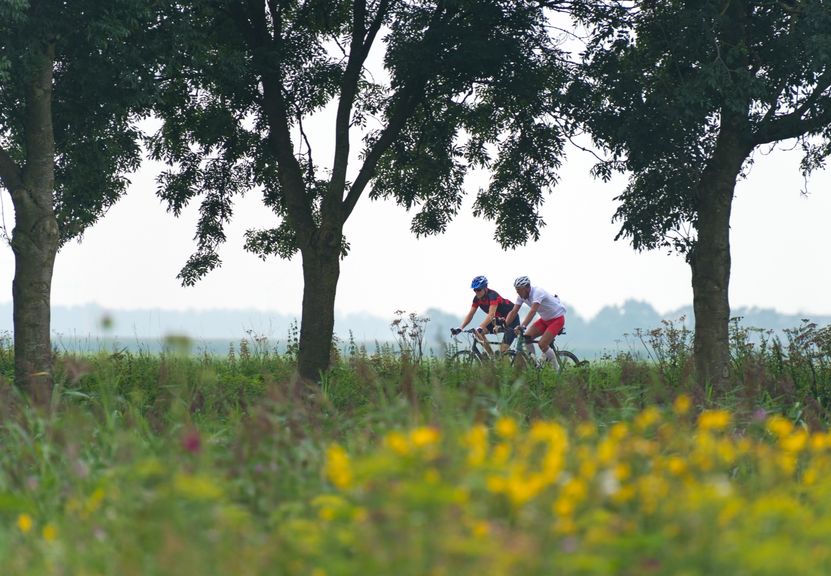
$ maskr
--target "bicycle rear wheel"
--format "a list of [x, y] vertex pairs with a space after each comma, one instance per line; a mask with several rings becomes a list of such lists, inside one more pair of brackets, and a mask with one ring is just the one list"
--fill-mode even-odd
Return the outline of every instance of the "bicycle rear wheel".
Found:
[[581, 366], [587, 362], [581, 362], [575, 354], [569, 351], [565, 350], [554, 350], [558, 358], [559, 368], [561, 370], [572, 367]]

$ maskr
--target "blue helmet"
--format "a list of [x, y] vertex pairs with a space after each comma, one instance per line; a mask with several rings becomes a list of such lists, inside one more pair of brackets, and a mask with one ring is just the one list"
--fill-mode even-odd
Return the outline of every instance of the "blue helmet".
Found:
[[474, 291], [484, 287], [487, 287], [488, 283], [486, 276], [476, 276], [471, 283], [471, 287]]

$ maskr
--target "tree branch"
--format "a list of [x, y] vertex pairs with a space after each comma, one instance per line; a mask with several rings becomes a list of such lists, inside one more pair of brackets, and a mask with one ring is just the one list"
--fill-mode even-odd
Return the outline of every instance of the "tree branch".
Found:
[[[412, 78], [403, 86], [387, 125], [368, 152], [357, 177], [350, 188], [349, 192], [343, 203], [343, 221], [347, 219], [353, 210], [365, 188], [373, 176], [378, 162], [384, 153], [403, 128], [424, 93], [424, 88], [429, 78], [424, 74]], [[444, 2], [439, 2], [430, 24], [425, 34], [422, 45], [435, 50], [441, 46], [441, 40], [436, 37], [436, 28], [444, 12]]]
[[760, 121], [760, 125], [764, 124], [774, 117], [777, 108], [777, 104], [781, 95], [785, 92], [786, 86], [785, 80], [783, 81], [781, 87], [776, 91], [774, 95], [768, 103], [768, 110], [765, 114], [762, 120]]
[[389, 0], [380, 0], [379, 4], [368, 29], [366, 27], [366, 0], [355, 0], [353, 14], [353, 27], [348, 60], [342, 81], [335, 127], [335, 149], [332, 174], [324, 207], [324, 218], [334, 217], [341, 223], [346, 219], [340, 212], [342, 205], [342, 196], [345, 184], [350, 145], [349, 138], [350, 121], [362, 68], [389, 8]]
[[[305, 131], [303, 127], [302, 119], [302, 115], [298, 113], [297, 120], [299, 129], [302, 137], [306, 145], [307, 149], [308, 163], [309, 161], [308, 173], [309, 183], [313, 182], [315, 177], [314, 171], [314, 167], [312, 150], [310, 142]], [[300, 152], [302, 154], [302, 146]]]
[[266, 54], [270, 55], [279, 54], [279, 50], [268, 50], [272, 48], [280, 48], [282, 20], [279, 10], [273, 2], [269, 2], [274, 30], [273, 35], [269, 34], [263, 3], [256, 0], [248, 0], [248, 25], [243, 28], [243, 32], [257, 61], [263, 85], [263, 107], [269, 122], [269, 139], [273, 146], [277, 156], [278, 172], [289, 221], [294, 229], [301, 247], [310, 245], [316, 229], [310, 200], [307, 195], [301, 166], [294, 154], [289, 123], [289, 111], [285, 98], [279, 62], [275, 63], [265, 58]]
[[[752, 138], [754, 146], [797, 137], [820, 129], [831, 122], [831, 96], [822, 96], [831, 86], [831, 68], [827, 68], [818, 79], [816, 87], [809, 97], [797, 108], [791, 113], [777, 117], [773, 116], [760, 123]], [[802, 116], [818, 103], [822, 103], [817, 114], [807, 119]]]
[[13, 191], [23, 187], [22, 171], [7, 152], [2, 148], [0, 148], [0, 180], [11, 195]]

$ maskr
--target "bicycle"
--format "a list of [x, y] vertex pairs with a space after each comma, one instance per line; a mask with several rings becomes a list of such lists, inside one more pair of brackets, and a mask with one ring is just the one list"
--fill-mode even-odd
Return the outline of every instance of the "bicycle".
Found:
[[[545, 362], [544, 358], [538, 363], [535, 355], [528, 354], [523, 348], [523, 344], [528, 344], [533, 345], [538, 343], [539, 339], [525, 340], [523, 328], [519, 328], [519, 333], [515, 341], [515, 345], [507, 352], [511, 359], [511, 365], [522, 370], [530, 366], [541, 367]], [[587, 365], [589, 362], [585, 360], [581, 361], [573, 352], [566, 350], [561, 350], [555, 345], [555, 341], [552, 341], [550, 347], [554, 351], [557, 361], [557, 371], [561, 372], [567, 367], [575, 367]], [[559, 331], [557, 335], [566, 335], [564, 328]]]

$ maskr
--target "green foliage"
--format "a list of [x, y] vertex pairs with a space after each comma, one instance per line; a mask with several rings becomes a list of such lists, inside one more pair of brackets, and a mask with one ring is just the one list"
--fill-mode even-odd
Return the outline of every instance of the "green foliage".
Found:
[[0, 332], [0, 381], [5, 377], [9, 381], [13, 381], [14, 365], [14, 357], [12, 336], [7, 332]]
[[826, 0], [791, 2], [750, 1], [741, 3], [710, 0], [693, 4], [673, 1], [637, 3], [623, 20], [587, 20], [594, 33], [586, 55], [584, 74], [572, 87], [580, 115], [598, 142], [611, 152], [610, 161], [595, 168], [595, 173], [607, 178], [614, 169], [631, 172], [629, 184], [619, 197], [621, 203], [614, 218], [622, 224], [619, 236], [629, 238], [636, 249], [668, 247], [687, 253], [697, 241], [694, 232], [700, 199], [697, 187], [706, 169], [717, 170], [716, 149], [726, 127], [736, 137], [741, 162], [747, 159], [756, 147], [798, 137], [806, 153], [802, 168], [807, 172], [823, 165], [830, 149], [831, 101], [827, 94], [831, 61], [831, 8]]
[[57, 387], [49, 413], [35, 409], [5, 384], [0, 385], [0, 558], [5, 574], [104, 573], [309, 574], [315, 569], [348, 574], [423, 573], [435, 568], [458, 574], [489, 572], [499, 565], [509, 573], [607, 574], [626, 566], [661, 567], [667, 571], [766, 573], [756, 559], [761, 546], [778, 572], [797, 565], [802, 574], [820, 573], [827, 532], [830, 413], [817, 393], [831, 390], [829, 330], [806, 323], [789, 332], [785, 342], [771, 342], [735, 321], [733, 336], [737, 395], [714, 396], [672, 371], [687, 358], [687, 334], [673, 322], [642, 335], [656, 362], [623, 356], [558, 374], [552, 371], [517, 372], [505, 364], [466, 367], [445, 359], [403, 361], [383, 346], [373, 355], [356, 347], [329, 371], [321, 387], [305, 388], [293, 378], [294, 360], [273, 353], [268, 342], [252, 333], [229, 357], [115, 353], [90, 356], [60, 354], [56, 363]]
[[[417, 235], [442, 232], [461, 206], [463, 177], [471, 168], [488, 167], [494, 171], [491, 185], [480, 193], [475, 213], [496, 221], [498, 240], [507, 248], [537, 237], [543, 223], [538, 214], [545, 193], [553, 187], [568, 128], [558, 120], [564, 113], [560, 95], [568, 75], [563, 55], [546, 27], [546, 13], [537, 1], [379, 2], [323, 1], [274, 4], [274, 13], [265, 15], [266, 5], [199, 1], [177, 7], [164, 19], [168, 34], [177, 38], [178, 53], [165, 63], [163, 95], [157, 110], [165, 123], [149, 142], [152, 156], [171, 165], [159, 180], [159, 194], [176, 215], [191, 201], [201, 197], [196, 249], [179, 276], [188, 285], [221, 263], [217, 255], [236, 197], [261, 186], [266, 204], [274, 211], [279, 225], [246, 233], [246, 249], [262, 256], [292, 257], [304, 242], [326, 238], [345, 255], [349, 247], [341, 233], [342, 225], [370, 180], [372, 197], [393, 199], [406, 208], [417, 210], [411, 228]], [[315, 159], [303, 122], [333, 104], [345, 115], [326, 137], [335, 143], [335, 165], [322, 168]], [[355, 182], [345, 181], [349, 144], [356, 134], [363, 138], [364, 149]], [[383, 41], [384, 71], [368, 70], [365, 57]]]
[[140, 132], [135, 122], [148, 114], [156, 83], [154, 66], [161, 49], [156, 23], [157, 0], [128, 0], [112, 3], [85, 1], [68, 3], [51, 1], [33, 3], [4, 0], [0, 6], [0, 145], [22, 168], [25, 164], [25, 96], [30, 76], [30, 59], [36, 48], [50, 44], [55, 47], [54, 76], [52, 86], [52, 125], [55, 141], [55, 175], [54, 206], [63, 243], [78, 236], [91, 225], [125, 192], [128, 182], [126, 175], [138, 168], [142, 156], [139, 144]]

